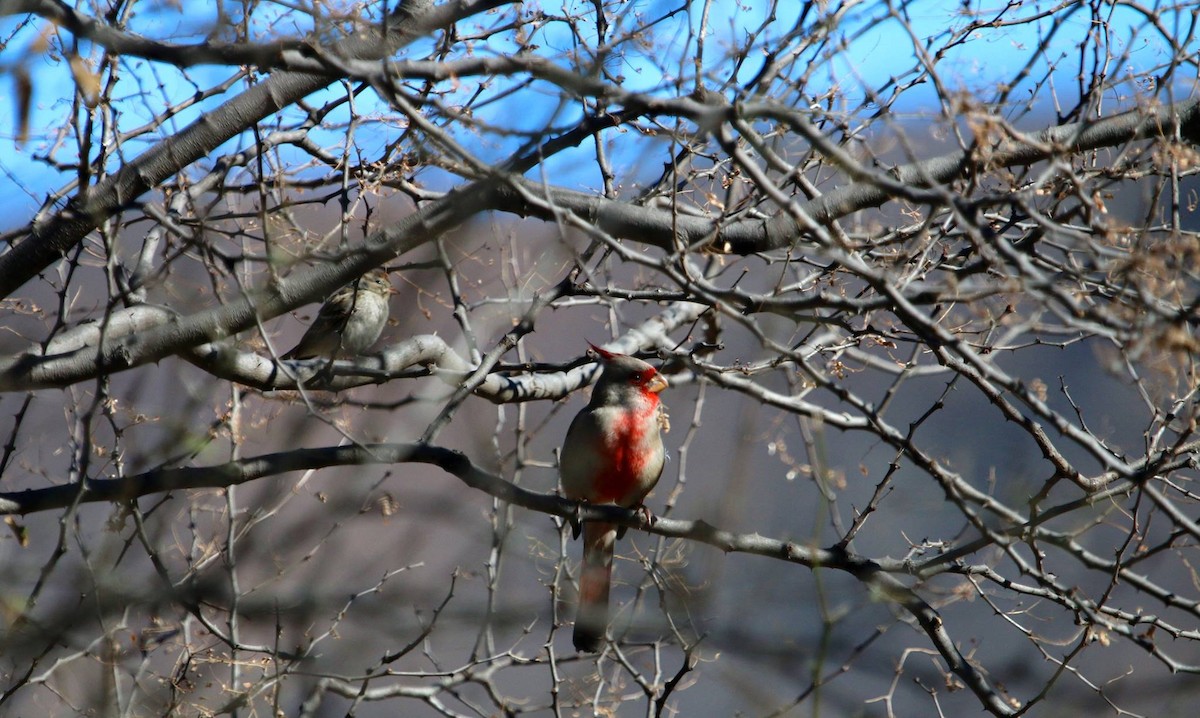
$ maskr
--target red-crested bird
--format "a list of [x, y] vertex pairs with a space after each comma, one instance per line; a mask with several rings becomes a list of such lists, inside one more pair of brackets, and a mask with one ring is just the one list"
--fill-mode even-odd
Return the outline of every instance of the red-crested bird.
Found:
[[[588, 404], [571, 422], [561, 451], [559, 468], [563, 493], [569, 499], [598, 504], [613, 504], [627, 508], [637, 507], [657, 482], [663, 469], [665, 456], [661, 435], [665, 420], [658, 393], [668, 386], [666, 379], [650, 364], [632, 357], [607, 351], [589, 344], [601, 359], [603, 370]], [[580, 575], [579, 604], [573, 636], [574, 647], [579, 651], [598, 652], [602, 646], [608, 623], [608, 605], [614, 545], [619, 533], [614, 524], [588, 521], [583, 526], [583, 558]]]

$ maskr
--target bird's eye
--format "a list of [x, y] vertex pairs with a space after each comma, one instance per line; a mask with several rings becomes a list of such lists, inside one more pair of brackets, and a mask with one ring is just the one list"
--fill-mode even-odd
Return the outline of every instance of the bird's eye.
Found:
[[643, 374], [639, 372], [632, 375], [629, 382], [636, 384], [640, 384], [643, 380]]

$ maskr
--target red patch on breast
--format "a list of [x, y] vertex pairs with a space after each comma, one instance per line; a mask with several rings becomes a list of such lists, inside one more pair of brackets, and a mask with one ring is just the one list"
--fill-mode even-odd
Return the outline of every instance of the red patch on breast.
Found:
[[649, 458], [640, 448], [647, 432], [656, 427], [657, 419], [655, 415], [659, 402], [657, 395], [649, 394], [644, 406], [634, 413], [622, 417], [605, 448], [605, 452], [610, 459], [608, 469], [592, 501], [599, 503], [619, 503], [646, 492], [646, 486], [658, 477], [648, 474], [647, 462]]

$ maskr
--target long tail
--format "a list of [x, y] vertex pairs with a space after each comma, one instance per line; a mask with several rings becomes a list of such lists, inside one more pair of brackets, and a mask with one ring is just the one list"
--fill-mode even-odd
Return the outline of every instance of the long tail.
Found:
[[580, 578], [579, 604], [573, 636], [574, 645], [577, 651], [599, 652], [603, 645], [608, 622], [608, 608], [614, 545], [617, 533], [614, 524], [586, 522], [583, 529], [584, 547]]

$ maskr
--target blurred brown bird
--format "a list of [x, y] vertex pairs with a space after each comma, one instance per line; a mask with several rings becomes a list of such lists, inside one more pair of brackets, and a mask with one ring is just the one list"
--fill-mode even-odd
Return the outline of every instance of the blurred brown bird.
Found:
[[294, 348], [283, 355], [282, 359], [347, 358], [358, 356], [376, 342], [386, 324], [389, 312], [388, 300], [393, 291], [387, 272], [383, 269], [374, 269], [334, 292], [322, 305], [315, 320]]

